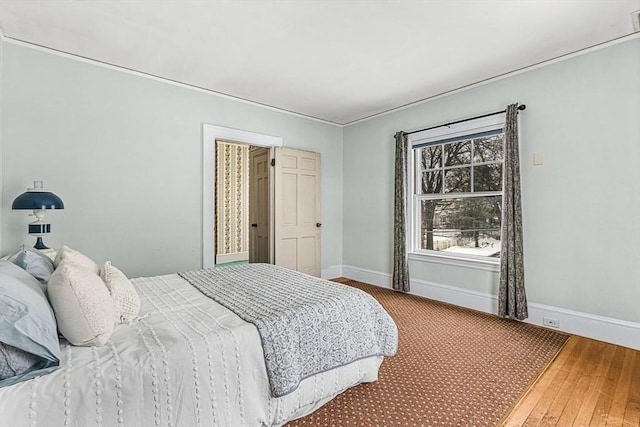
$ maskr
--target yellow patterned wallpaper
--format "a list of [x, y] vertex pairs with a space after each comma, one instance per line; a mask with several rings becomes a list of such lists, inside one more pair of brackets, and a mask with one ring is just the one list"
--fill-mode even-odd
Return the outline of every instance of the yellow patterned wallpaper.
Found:
[[[217, 182], [216, 189], [217, 205], [216, 220], [217, 237], [216, 256], [225, 262], [248, 259], [249, 238], [249, 146], [218, 141], [216, 148], [216, 178]], [[221, 255], [230, 255], [236, 253], [235, 257], [218, 257]]]

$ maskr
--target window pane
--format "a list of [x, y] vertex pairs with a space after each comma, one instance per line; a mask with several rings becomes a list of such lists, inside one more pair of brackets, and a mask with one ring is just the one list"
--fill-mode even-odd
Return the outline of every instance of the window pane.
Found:
[[420, 236], [419, 247], [423, 249], [493, 257], [500, 257], [500, 237], [502, 196], [488, 196], [486, 197], [473, 197], [450, 199], [422, 200], [420, 204]]
[[471, 164], [471, 141], [463, 141], [454, 143], [446, 144], [445, 149], [445, 167], [453, 166]]
[[421, 167], [422, 171], [423, 170], [433, 169], [442, 167], [442, 145], [438, 145], [434, 146], [426, 147], [420, 149]]
[[492, 164], [490, 165], [474, 166], [474, 192], [489, 191], [502, 191], [502, 164]]
[[503, 134], [474, 139], [474, 163], [501, 161], [503, 157]]
[[466, 167], [464, 168], [458, 168], [445, 170], [445, 186], [444, 191], [445, 193], [456, 192], [471, 192], [471, 168]]
[[419, 185], [418, 190], [418, 194], [438, 194], [442, 192], [442, 170], [434, 170], [432, 171], [426, 171], [422, 173], [422, 181]]

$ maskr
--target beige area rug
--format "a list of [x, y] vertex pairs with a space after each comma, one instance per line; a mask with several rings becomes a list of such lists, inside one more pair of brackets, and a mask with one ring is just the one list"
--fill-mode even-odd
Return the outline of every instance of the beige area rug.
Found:
[[349, 280], [341, 281], [359, 288], [373, 295], [393, 317], [399, 328], [399, 350], [396, 356], [385, 359], [380, 369], [378, 382], [360, 385], [348, 390], [311, 415], [287, 424], [288, 427], [301, 426], [434, 426], [496, 426], [560, 351], [569, 336], [546, 329], [466, 309]]

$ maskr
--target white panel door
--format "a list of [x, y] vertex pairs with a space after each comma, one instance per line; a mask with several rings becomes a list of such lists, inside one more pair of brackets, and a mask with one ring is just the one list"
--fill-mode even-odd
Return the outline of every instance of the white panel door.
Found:
[[320, 154], [311, 152], [281, 147], [276, 147], [275, 155], [275, 264], [315, 276], [319, 277], [321, 272], [320, 246], [321, 240], [320, 199]]
[[270, 263], [269, 248], [270, 242], [269, 238], [270, 226], [270, 187], [269, 183], [270, 163], [270, 153], [268, 148], [252, 148], [249, 153], [250, 159], [250, 179], [249, 192], [250, 230], [249, 263]]

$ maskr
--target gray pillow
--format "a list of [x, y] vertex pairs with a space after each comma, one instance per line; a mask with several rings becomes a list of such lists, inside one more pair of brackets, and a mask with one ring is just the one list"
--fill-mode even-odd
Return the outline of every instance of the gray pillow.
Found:
[[42, 283], [47, 283], [55, 268], [54, 263], [48, 256], [34, 249], [26, 248], [24, 245], [8, 257], [8, 260], [19, 266], [37, 279]]
[[4, 380], [15, 376], [23, 374], [36, 369], [40, 362], [40, 358], [37, 356], [15, 347], [0, 342], [0, 380]]
[[9, 261], [0, 260], [0, 342], [24, 351], [38, 358], [37, 363], [32, 364], [27, 371], [12, 377], [0, 380], [0, 387], [29, 379], [55, 370], [59, 364], [60, 352], [56, 322], [53, 311], [48, 302], [40, 283], [31, 275], [21, 268]]

